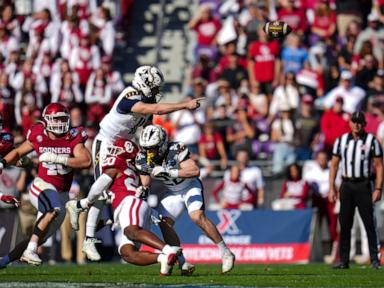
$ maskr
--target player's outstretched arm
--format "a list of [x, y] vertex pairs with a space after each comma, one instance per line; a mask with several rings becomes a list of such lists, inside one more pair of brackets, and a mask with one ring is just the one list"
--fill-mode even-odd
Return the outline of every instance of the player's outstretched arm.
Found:
[[34, 148], [31, 142], [27, 140], [26, 140], [18, 147], [12, 150], [1, 160], [0, 165], [0, 175], [2, 170], [3, 169], [7, 166], [14, 165], [18, 162], [20, 158], [24, 156], [34, 150]]
[[171, 113], [176, 111], [185, 109], [192, 110], [197, 109], [200, 105], [199, 101], [204, 100], [201, 98], [195, 98], [197, 99], [190, 100], [186, 102], [178, 103], [160, 103], [152, 104], [141, 102], [141, 101], [136, 103], [132, 106], [131, 111], [135, 113], [160, 115]]

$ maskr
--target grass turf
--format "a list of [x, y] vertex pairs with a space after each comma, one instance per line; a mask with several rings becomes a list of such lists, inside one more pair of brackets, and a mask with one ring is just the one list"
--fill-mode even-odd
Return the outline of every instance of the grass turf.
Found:
[[180, 276], [180, 272], [175, 267], [173, 275], [169, 277], [158, 276], [159, 267], [155, 265], [145, 267], [117, 264], [103, 264], [91, 264], [82, 266], [72, 265], [63, 265], [34, 267], [19, 265], [0, 270], [0, 284], [6, 282], [37, 282], [92, 283], [146, 284], [151, 285], [216, 285], [239, 286], [278, 287], [384, 287], [384, 270], [374, 270], [367, 266], [352, 265], [350, 270], [333, 270], [329, 266], [322, 264], [294, 265], [237, 265], [233, 271], [226, 275], [220, 275], [220, 265], [196, 265], [196, 270], [193, 276], [187, 277]]

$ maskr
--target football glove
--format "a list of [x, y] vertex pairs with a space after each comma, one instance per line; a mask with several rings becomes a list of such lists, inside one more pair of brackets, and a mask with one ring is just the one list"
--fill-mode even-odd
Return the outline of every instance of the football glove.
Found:
[[155, 167], [154, 167], [151, 174], [155, 177], [158, 176], [160, 177], [163, 176], [174, 178], [178, 178], [178, 169], [171, 169], [168, 167], [161, 166], [157, 166]]
[[136, 190], [135, 197], [138, 198], [146, 200], [148, 196], [149, 192], [149, 188], [144, 186], [139, 186]]
[[14, 205], [15, 207], [19, 207], [20, 205], [20, 201], [16, 198], [10, 195], [2, 195], [0, 192], [0, 200], [8, 204]]
[[39, 161], [42, 162], [48, 162], [52, 163], [61, 164], [66, 166], [68, 161], [69, 156], [67, 155], [60, 155], [50, 152], [46, 152], [42, 154], [41, 154], [39, 158]]

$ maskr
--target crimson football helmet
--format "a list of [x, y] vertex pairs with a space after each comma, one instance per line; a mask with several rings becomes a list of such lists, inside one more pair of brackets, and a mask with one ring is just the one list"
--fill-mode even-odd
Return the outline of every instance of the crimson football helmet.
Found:
[[68, 132], [70, 124], [70, 116], [68, 111], [66, 107], [59, 103], [52, 103], [48, 105], [47, 105], [43, 111], [42, 115], [46, 125], [45, 129], [53, 133], [58, 134], [64, 134]]
[[128, 160], [130, 159], [134, 159], [138, 151], [138, 148], [136, 144], [130, 140], [118, 139], [111, 145], [107, 147], [108, 151], [108, 155], [113, 156], [119, 156], [124, 158]]

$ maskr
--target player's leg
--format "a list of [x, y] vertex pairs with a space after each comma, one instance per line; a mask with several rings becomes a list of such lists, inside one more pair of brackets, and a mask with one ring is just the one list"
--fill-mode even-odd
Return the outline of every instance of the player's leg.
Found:
[[52, 185], [47, 183], [40, 178], [36, 178], [32, 184], [29, 191], [31, 202], [39, 210], [39, 217], [36, 223], [27, 247], [20, 258], [23, 261], [33, 265], [41, 265], [41, 260], [37, 254], [37, 247], [41, 244], [59, 228], [65, 217], [64, 201], [61, 201], [59, 194]]
[[205, 209], [203, 193], [202, 185], [199, 180], [194, 186], [183, 192], [183, 197], [190, 217], [193, 222], [202, 229], [206, 236], [210, 238], [218, 247], [220, 251], [223, 264], [222, 269], [223, 274], [232, 270], [234, 265], [235, 257], [234, 255], [226, 245], [221, 235], [214, 224], [212, 222], [205, 214]]
[[[138, 265], [149, 265], [158, 262], [161, 264], [161, 274], [166, 275], [170, 273], [173, 266], [177, 259], [177, 255], [181, 249], [177, 247], [167, 245], [156, 236], [156, 235], [149, 231], [150, 227], [150, 221], [151, 209], [145, 201], [131, 196], [127, 196], [115, 211], [114, 218], [123, 231], [121, 243], [119, 249], [119, 253], [126, 262]], [[141, 243], [162, 251], [160, 254], [137, 251]]]
[[[94, 261], [99, 261], [101, 257], [96, 248], [95, 244], [102, 242], [95, 237], [97, 226], [104, 204], [104, 200], [97, 200], [89, 209], [87, 217], [86, 226], [86, 237], [84, 241], [82, 250], [86, 255], [89, 260]], [[92, 151], [92, 157], [94, 161], [94, 176], [96, 180], [100, 176], [102, 172], [101, 165], [101, 160], [107, 153], [107, 142], [102, 136], [98, 135], [95, 140], [93, 144]], [[101, 195], [88, 195], [87, 201], [79, 202], [77, 203], [77, 207], [83, 207], [82, 205], [88, 206], [88, 203], [86, 203], [90, 198], [91, 201]], [[78, 214], [76, 218], [78, 224]]]
[[[180, 193], [174, 194], [171, 192], [165, 194], [166, 196], [162, 199], [159, 206], [158, 211], [161, 221], [159, 222], [159, 226], [162, 232], [164, 239], [167, 244], [176, 246], [180, 246], [180, 240], [178, 236], [173, 227], [175, 221], [182, 213], [185, 209], [184, 201]], [[182, 275], [187, 276], [192, 275], [195, 270], [195, 266], [187, 262], [182, 252], [178, 257], [178, 261], [180, 270]]]

